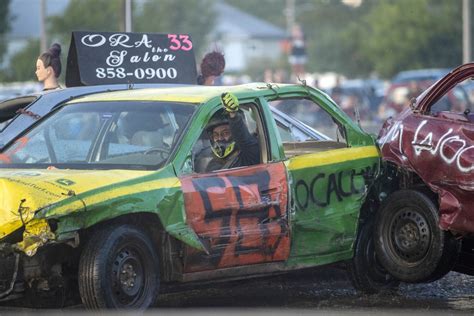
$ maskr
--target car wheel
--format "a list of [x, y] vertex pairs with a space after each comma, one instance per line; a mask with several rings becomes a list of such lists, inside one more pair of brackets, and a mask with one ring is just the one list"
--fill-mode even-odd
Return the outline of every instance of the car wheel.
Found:
[[437, 266], [435, 270], [425, 282], [432, 282], [437, 280], [443, 277], [449, 272], [454, 269], [455, 266], [461, 253], [462, 245], [461, 239], [457, 239], [449, 232], [445, 232], [445, 238], [443, 252], [441, 259]]
[[389, 196], [376, 216], [375, 229], [375, 248], [378, 258], [385, 269], [399, 280], [406, 282], [426, 282], [434, 277], [439, 278], [447, 266], [443, 267], [444, 255], [450, 251], [450, 245], [446, 241], [448, 232], [442, 231], [438, 226], [439, 217], [437, 207], [425, 194], [412, 190], [400, 190]]
[[383, 292], [393, 291], [398, 288], [399, 282], [384, 269], [379, 262], [375, 253], [373, 235], [373, 221], [368, 221], [368, 222], [361, 224], [354, 247], [354, 256], [349, 265], [349, 272], [352, 283], [356, 290], [369, 294], [373, 294]]
[[79, 270], [79, 287], [81, 298], [86, 307], [90, 309], [111, 308], [118, 308], [145, 309], [155, 304], [160, 284], [159, 279], [159, 263], [158, 256], [152, 243], [145, 233], [129, 225], [122, 225], [107, 228], [92, 235], [81, 255]]

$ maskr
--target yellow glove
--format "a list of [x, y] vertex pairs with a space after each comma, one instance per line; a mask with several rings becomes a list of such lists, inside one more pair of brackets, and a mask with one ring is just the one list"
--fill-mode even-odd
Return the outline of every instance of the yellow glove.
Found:
[[223, 106], [228, 113], [234, 113], [238, 111], [239, 109], [239, 103], [237, 97], [231, 93], [227, 92], [228, 93], [223, 93], [221, 96], [221, 101], [223, 105]]

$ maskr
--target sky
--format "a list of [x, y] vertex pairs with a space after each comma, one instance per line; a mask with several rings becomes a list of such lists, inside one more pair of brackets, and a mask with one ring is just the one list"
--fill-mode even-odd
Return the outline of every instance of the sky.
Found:
[[[10, 11], [13, 18], [10, 35], [11, 38], [40, 37], [40, 8], [41, 0], [11, 0], [10, 7]], [[57, 15], [64, 11], [64, 10], [68, 4], [69, 0], [46, 0], [46, 9], [47, 15]]]

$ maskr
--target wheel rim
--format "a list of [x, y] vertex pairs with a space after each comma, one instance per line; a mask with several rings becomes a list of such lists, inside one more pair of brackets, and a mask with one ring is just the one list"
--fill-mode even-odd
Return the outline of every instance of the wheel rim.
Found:
[[142, 257], [138, 251], [130, 247], [126, 247], [118, 251], [113, 261], [112, 276], [112, 286], [113, 294], [118, 302], [123, 306], [134, 306], [141, 297], [144, 291], [145, 283], [145, 275], [143, 261]]
[[429, 249], [430, 244], [431, 234], [428, 223], [424, 216], [417, 210], [412, 208], [403, 208], [396, 213], [390, 224], [390, 245], [393, 253], [403, 261], [414, 264], [422, 260], [426, 255]]

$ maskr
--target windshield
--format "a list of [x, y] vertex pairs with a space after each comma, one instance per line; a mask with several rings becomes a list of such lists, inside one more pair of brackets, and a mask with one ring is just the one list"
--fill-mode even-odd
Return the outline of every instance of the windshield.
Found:
[[159, 167], [163, 165], [173, 150], [179, 137], [194, 111], [195, 107], [189, 104], [162, 102], [97, 102], [75, 104], [69, 105], [61, 108], [45, 119], [29, 132], [20, 138], [0, 155], [0, 164], [2, 168], [35, 166], [44, 167], [54, 166], [58, 168], [103, 169], [119, 168], [124, 169], [147, 169]]

